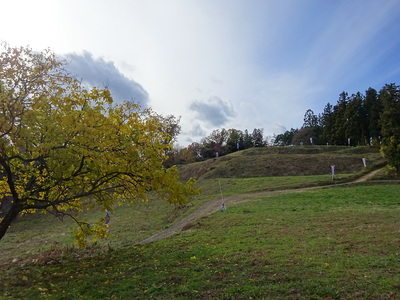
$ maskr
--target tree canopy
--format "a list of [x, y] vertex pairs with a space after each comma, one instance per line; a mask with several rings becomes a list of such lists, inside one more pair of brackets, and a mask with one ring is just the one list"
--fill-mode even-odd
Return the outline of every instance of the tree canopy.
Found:
[[382, 103], [384, 108], [382, 113], [381, 120], [381, 125], [383, 138], [381, 150], [383, 154], [387, 159], [392, 170], [400, 176], [400, 86], [393, 84], [386, 84], [382, 89], [380, 93]]
[[75, 219], [78, 225], [76, 232], [78, 242], [83, 245], [87, 235], [105, 236], [107, 230], [103, 220], [98, 220], [97, 224], [90, 224], [84, 220], [80, 220], [78, 212], [100, 206], [104, 210], [111, 210], [114, 203], [146, 201], [148, 192], [152, 191], [174, 204], [180, 205], [187, 202], [189, 196], [196, 193], [193, 180], [189, 180], [186, 184], [180, 183], [178, 171], [175, 167], [165, 168], [163, 164], [172, 145], [174, 137], [179, 131], [178, 121], [173, 116], [163, 117], [148, 109], [141, 109], [138, 105], [131, 102], [116, 104], [107, 88], [95, 88], [88, 90], [76, 79], [70, 76], [65, 68], [65, 62], [59, 60], [49, 49], [37, 54], [28, 47], [13, 48], [3, 43], [3, 50], [0, 56], [0, 206], [1, 210], [0, 239], [4, 236], [8, 228], [18, 215], [29, 213], [48, 212], [61, 217], [67, 215]]

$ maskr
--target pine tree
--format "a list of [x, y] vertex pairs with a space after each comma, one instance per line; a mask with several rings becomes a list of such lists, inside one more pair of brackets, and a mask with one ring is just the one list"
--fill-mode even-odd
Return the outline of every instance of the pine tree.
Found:
[[256, 129], [256, 127], [253, 131], [252, 136], [252, 143], [254, 147], [262, 147], [264, 146], [263, 133], [263, 129]]
[[399, 174], [400, 174], [400, 86], [393, 84], [386, 84], [380, 91], [379, 97], [383, 105], [383, 111], [381, 115], [381, 123], [382, 135], [383, 137], [381, 151], [387, 160], [392, 170]]
[[243, 140], [243, 145], [244, 149], [252, 148], [253, 146], [252, 141], [252, 137], [250, 133], [249, 135], [247, 128], [244, 133]]
[[370, 144], [377, 145], [379, 144], [379, 141], [381, 134], [380, 115], [383, 110], [383, 106], [380, 97], [378, 97], [378, 93], [374, 88], [370, 88], [366, 91], [365, 102], [364, 100], [365, 105], [366, 115], [366, 136]]
[[346, 128], [347, 121], [345, 117], [346, 108], [348, 104], [349, 98], [347, 93], [346, 92], [342, 92], [339, 97], [337, 104], [334, 107], [334, 121], [332, 129], [332, 143], [336, 145], [346, 145], [347, 143]]
[[364, 130], [363, 125], [364, 116], [363, 105], [363, 97], [359, 91], [358, 93], [354, 94], [350, 97], [346, 106], [344, 117], [346, 121], [345, 133], [346, 137], [351, 139], [351, 145], [358, 145], [365, 144], [365, 141], [363, 133]]
[[333, 106], [328, 102], [325, 107], [321, 117], [320, 124], [321, 122], [322, 132], [322, 137], [321, 141], [323, 144], [327, 143], [331, 143], [333, 133], [334, 119], [334, 115]]

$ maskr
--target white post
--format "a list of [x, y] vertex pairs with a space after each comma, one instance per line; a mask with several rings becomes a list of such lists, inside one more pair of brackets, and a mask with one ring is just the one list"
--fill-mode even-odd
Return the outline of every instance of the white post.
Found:
[[331, 166], [331, 174], [332, 180], [333, 182], [335, 171], [335, 165], [331, 165], [330, 168]]
[[362, 158], [363, 163], [364, 167], [368, 166], [366, 164], [366, 158]]

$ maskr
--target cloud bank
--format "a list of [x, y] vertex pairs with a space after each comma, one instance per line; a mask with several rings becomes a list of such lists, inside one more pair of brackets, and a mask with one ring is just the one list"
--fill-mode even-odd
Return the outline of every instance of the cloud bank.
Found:
[[90, 52], [85, 51], [81, 54], [73, 53], [68, 54], [65, 56], [68, 62], [67, 68], [72, 75], [82, 80], [83, 83], [89, 87], [108, 87], [115, 101], [120, 102], [125, 100], [137, 102], [143, 107], [148, 107], [149, 96], [146, 90], [138, 83], [130, 79], [120, 72], [113, 62], [104, 60], [103, 58], [94, 58]]
[[224, 126], [228, 122], [230, 118], [234, 117], [236, 114], [231, 104], [222, 100], [222, 99], [216, 96], [212, 96], [206, 101], [195, 100], [189, 105], [189, 109], [195, 113], [199, 119], [206, 123], [217, 127]]

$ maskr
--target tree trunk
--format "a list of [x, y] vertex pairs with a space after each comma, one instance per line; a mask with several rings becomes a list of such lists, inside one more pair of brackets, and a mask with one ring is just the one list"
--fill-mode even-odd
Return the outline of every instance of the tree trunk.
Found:
[[6, 233], [11, 224], [18, 215], [19, 214], [19, 210], [17, 206], [16, 205], [12, 205], [10, 209], [8, 211], [5, 216], [0, 223], [0, 241]]

